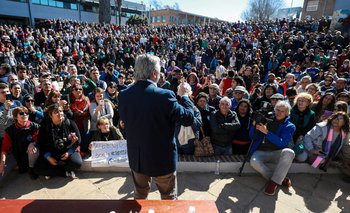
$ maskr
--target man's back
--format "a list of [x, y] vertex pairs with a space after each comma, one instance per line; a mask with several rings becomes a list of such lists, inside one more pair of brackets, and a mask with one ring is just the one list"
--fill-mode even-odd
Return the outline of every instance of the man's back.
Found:
[[193, 103], [187, 98], [182, 98], [184, 108], [177, 102], [175, 94], [171, 91], [158, 88], [149, 81], [139, 81], [132, 86], [120, 92], [119, 97], [119, 111], [121, 119], [125, 122], [126, 132], [127, 132], [128, 150], [130, 166], [132, 170], [151, 176], [160, 176], [176, 171], [177, 154], [176, 143], [174, 137], [175, 122], [179, 122], [183, 125], [188, 126], [193, 123]]

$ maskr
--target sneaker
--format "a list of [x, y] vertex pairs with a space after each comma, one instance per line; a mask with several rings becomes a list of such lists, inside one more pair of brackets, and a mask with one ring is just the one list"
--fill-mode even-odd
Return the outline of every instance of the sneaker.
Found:
[[44, 178], [47, 180], [48, 180], [52, 177], [50, 176], [45, 176]]
[[66, 171], [66, 175], [67, 177], [71, 177], [73, 179], [77, 179], [77, 178], [74, 172], [72, 171]]
[[277, 188], [277, 185], [274, 181], [270, 180], [269, 181], [265, 189], [264, 193], [267, 195], [272, 196], [274, 195]]
[[289, 186], [290, 188], [292, 184], [290, 179], [286, 177], [282, 182], [282, 184], [281, 185], [289, 188]]

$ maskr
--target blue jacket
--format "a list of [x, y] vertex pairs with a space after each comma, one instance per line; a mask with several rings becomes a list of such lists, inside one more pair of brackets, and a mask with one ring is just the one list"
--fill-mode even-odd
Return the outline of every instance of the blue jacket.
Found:
[[108, 76], [110, 75], [105, 72], [102, 72], [99, 79], [104, 81], [108, 84], [110, 81], [114, 81], [117, 85], [118, 83], [118, 79], [119, 73], [118, 71], [114, 69], [112, 76]]
[[[288, 148], [290, 144], [291, 142], [292, 144], [292, 137], [296, 129], [295, 125], [294, 124], [290, 122], [290, 118], [288, 117], [287, 117], [282, 125], [278, 128], [276, 132], [274, 134], [272, 131], [268, 131], [267, 135], [264, 134], [257, 130], [254, 134], [255, 130], [255, 126], [252, 125], [249, 132], [249, 137], [253, 140], [254, 140], [252, 146], [250, 150], [249, 155], [253, 154], [259, 147], [261, 144], [264, 138], [265, 137], [276, 146], [282, 149], [284, 148]], [[255, 139], [253, 139], [254, 135], [255, 133]]]
[[148, 81], [137, 81], [136, 83], [119, 93], [119, 111], [121, 119], [125, 124], [128, 154], [130, 168], [134, 171], [152, 177], [162, 176], [176, 171], [178, 157], [175, 137], [175, 124], [178, 123], [185, 126], [189, 126], [193, 124], [194, 118], [193, 104], [188, 97], [181, 97], [182, 106], [178, 103], [176, 96], [172, 91], [160, 88]]

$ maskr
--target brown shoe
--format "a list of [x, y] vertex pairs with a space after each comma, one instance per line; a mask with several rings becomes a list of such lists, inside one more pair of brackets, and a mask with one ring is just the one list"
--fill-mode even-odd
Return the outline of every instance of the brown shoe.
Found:
[[272, 196], [274, 195], [277, 188], [277, 185], [274, 181], [270, 180], [267, 185], [264, 192], [266, 195]]
[[282, 184], [281, 185], [289, 188], [289, 186], [290, 188], [292, 184], [290, 179], [286, 177], [282, 182]]

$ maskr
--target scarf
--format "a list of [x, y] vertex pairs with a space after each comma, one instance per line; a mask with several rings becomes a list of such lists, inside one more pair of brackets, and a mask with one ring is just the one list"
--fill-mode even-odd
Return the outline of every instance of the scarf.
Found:
[[323, 141], [322, 146], [322, 151], [326, 154], [325, 161], [323, 167], [324, 168], [326, 169], [331, 160], [334, 159], [339, 152], [344, 142], [345, 136], [346, 138], [346, 133], [342, 130], [335, 140], [333, 143], [334, 130], [332, 126], [328, 127], [328, 133], [326, 139]]

